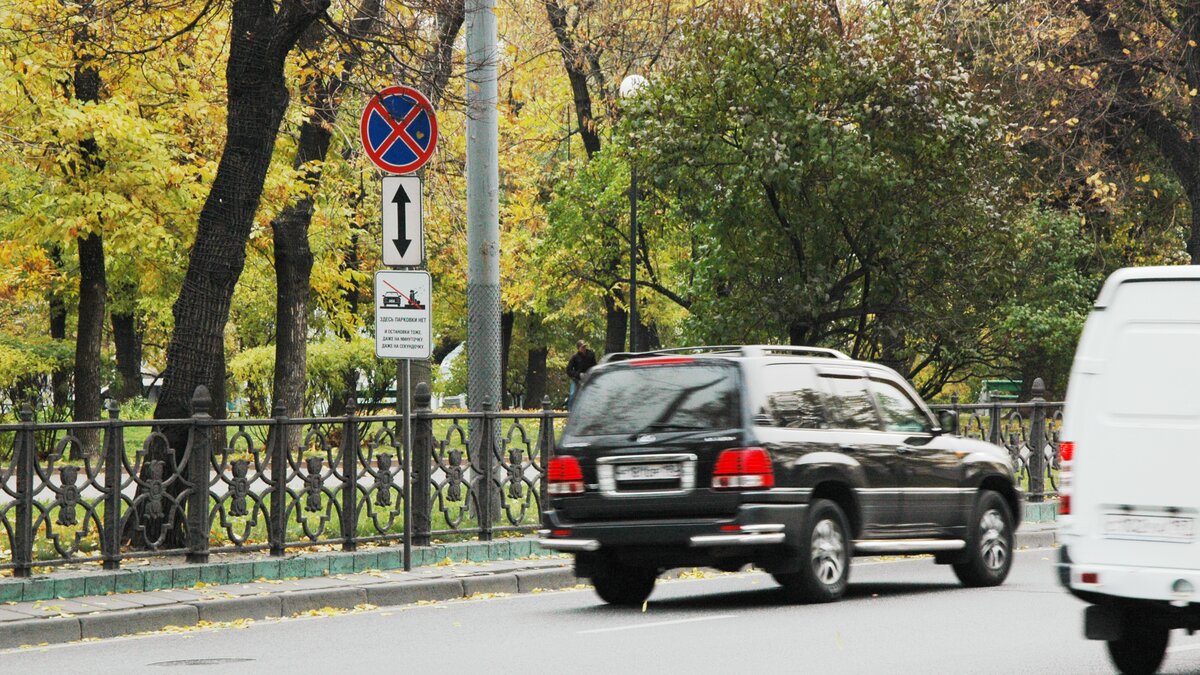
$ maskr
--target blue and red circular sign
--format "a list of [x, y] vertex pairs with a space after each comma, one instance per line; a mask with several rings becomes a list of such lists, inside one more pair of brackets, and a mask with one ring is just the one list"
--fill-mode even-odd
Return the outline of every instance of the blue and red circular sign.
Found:
[[403, 86], [393, 86], [384, 89], [372, 98], [364, 109], [361, 120], [361, 137], [366, 154], [373, 163], [385, 172], [403, 174], [415, 172], [431, 158], [436, 147], [438, 131], [436, 116], [432, 105], [425, 96], [415, 89]]

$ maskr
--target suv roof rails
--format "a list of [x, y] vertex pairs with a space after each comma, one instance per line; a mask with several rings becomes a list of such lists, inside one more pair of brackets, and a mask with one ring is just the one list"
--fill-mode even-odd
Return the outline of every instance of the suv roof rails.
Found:
[[782, 345], [745, 345], [739, 346], [721, 345], [719, 346], [700, 346], [662, 349], [640, 352], [617, 352], [605, 355], [599, 363], [605, 363], [629, 360], [636, 358], [649, 358], [677, 354], [733, 354], [746, 357], [755, 357], [773, 355], [815, 356], [846, 360], [852, 359], [844, 353], [833, 349], [814, 347]]

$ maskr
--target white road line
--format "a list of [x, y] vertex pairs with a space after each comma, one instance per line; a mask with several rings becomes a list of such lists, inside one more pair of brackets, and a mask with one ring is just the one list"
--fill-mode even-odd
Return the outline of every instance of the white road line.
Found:
[[578, 631], [577, 635], [592, 634], [647, 628], [650, 628], [673, 625], [734, 618], [737, 615], [731, 614], [713, 616], [655, 622], [613, 627]]

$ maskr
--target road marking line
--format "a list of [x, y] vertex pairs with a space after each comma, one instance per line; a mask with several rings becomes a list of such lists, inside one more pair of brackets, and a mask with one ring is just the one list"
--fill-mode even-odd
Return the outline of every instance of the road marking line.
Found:
[[649, 628], [681, 624], [734, 618], [736, 615], [730, 614], [722, 615], [665, 621], [638, 624], [605, 628], [578, 631], [577, 634], [590, 634], [611, 632], [634, 629]]

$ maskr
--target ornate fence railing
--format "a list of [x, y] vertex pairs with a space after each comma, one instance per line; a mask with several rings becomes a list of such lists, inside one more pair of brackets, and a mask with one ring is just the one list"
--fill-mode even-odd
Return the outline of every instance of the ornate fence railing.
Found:
[[1039, 377], [1032, 385], [1032, 400], [1027, 402], [1002, 401], [980, 404], [959, 404], [955, 394], [951, 404], [930, 406], [937, 412], [948, 410], [955, 413], [956, 427], [951, 431], [960, 436], [979, 439], [1007, 448], [1014, 471], [1026, 490], [1026, 496], [1029, 501], [1038, 502], [1057, 496], [1059, 461], [1058, 451], [1063, 413], [1063, 402], [1045, 402], [1043, 381]]
[[264, 551], [281, 556], [287, 548], [333, 544], [349, 551], [366, 542], [402, 542], [406, 567], [410, 566], [410, 547], [459, 536], [488, 541], [498, 532], [535, 530], [545, 495], [544, 470], [555, 443], [554, 423], [567, 415], [544, 405], [542, 412], [433, 413], [427, 386], [420, 385], [411, 417], [411, 449], [403, 441], [404, 415], [361, 416], [351, 407], [343, 417], [288, 419], [279, 407], [272, 419], [213, 419], [209, 413], [212, 403], [204, 389], [196, 391], [190, 419], [142, 421], [121, 420], [113, 409], [107, 420], [84, 423], [34, 423], [31, 408], [21, 410], [19, 423], [0, 425], [0, 570], [11, 569], [14, 576], [30, 576], [33, 567], [97, 561], [110, 570], [131, 558], [178, 555], [199, 563], [220, 552]]

